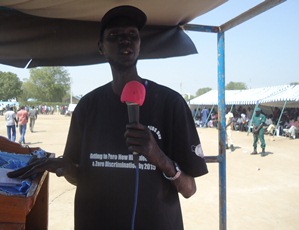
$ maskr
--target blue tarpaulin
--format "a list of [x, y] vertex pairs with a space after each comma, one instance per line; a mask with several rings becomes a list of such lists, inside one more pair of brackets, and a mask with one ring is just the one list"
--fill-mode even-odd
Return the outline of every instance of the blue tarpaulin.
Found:
[[[30, 161], [33, 157], [42, 158], [46, 157], [46, 152], [43, 150], [37, 150], [30, 154], [22, 154], [14, 153], [0, 152], [0, 168], [16, 170], [21, 168], [27, 166]], [[20, 184], [17, 184], [13, 186], [10, 185], [6, 186], [2, 184], [1, 183], [0, 189], [0, 193], [7, 195], [26, 195], [31, 185], [32, 181], [31, 179], [23, 179]]]

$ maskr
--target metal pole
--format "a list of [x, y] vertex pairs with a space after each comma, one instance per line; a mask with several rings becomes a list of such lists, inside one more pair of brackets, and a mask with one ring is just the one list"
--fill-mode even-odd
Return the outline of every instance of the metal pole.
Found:
[[287, 102], [286, 100], [284, 104], [284, 105], [281, 111], [279, 118], [277, 122], [273, 136], [276, 134], [277, 134], [277, 129], [278, 129], [280, 125], [279, 125], [281, 118], [286, 106]]
[[220, 30], [224, 32], [246, 21], [278, 5], [286, 1], [287, 0], [264, 0], [264, 1], [252, 8], [225, 23], [220, 26]]
[[219, 210], [220, 214], [219, 219], [219, 230], [226, 230], [227, 223], [226, 222], [226, 154], [225, 150], [226, 138], [225, 126], [226, 128], [225, 119], [225, 50], [225, 46], [224, 32], [220, 32], [217, 34], [218, 48], [218, 114], [219, 120], [222, 124], [218, 125], [219, 147], [219, 193]]

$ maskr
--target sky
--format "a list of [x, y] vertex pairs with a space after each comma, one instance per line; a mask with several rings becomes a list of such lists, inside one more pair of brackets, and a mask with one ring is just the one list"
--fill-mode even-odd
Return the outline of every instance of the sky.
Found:
[[[299, 0], [287, 0], [287, 1], [229, 30], [225, 32], [225, 84], [232, 82], [242, 82], [246, 84], [248, 88], [253, 88], [273, 86], [289, 84], [293, 82], [299, 82], [299, 71], [297, 71], [299, 58], [299, 32], [297, 23], [299, 18]], [[138, 61], [138, 69], [139, 75], [143, 78], [149, 79], [178, 91], [179, 93], [189, 95], [195, 95], [197, 90], [206, 87], [217, 89], [218, 84], [217, 75], [217, 34], [213, 33], [195, 32], [186, 31], [198, 50], [198, 54], [181, 57], [163, 59], [147, 60], [142, 60]], [[74, 67], [66, 67], [70, 75], [73, 95], [84, 95], [90, 91], [112, 80], [112, 78], [109, 64], [99, 64], [95, 65]], [[218, 26], [224, 23], [261, 2], [256, 0], [248, 0], [244, 1], [236, 0], [229, 0], [228, 2], [212, 11], [200, 16], [189, 23], [203, 25]], [[29, 77], [29, 69], [17, 68], [0, 64], [0, 71], [15, 73], [22, 80]]]

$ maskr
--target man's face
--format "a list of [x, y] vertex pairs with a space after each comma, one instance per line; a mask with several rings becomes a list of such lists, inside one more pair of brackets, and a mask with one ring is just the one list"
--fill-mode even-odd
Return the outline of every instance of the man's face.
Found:
[[129, 67], [135, 65], [140, 51], [140, 38], [139, 31], [135, 25], [129, 20], [122, 18], [122, 20], [115, 21], [105, 29], [103, 35], [101, 45], [101, 49], [107, 60], [112, 66], [120, 68], [123, 67]]

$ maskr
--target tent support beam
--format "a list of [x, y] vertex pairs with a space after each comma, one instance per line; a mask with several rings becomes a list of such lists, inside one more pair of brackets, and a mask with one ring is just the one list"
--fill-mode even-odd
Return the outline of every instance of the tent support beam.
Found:
[[281, 111], [279, 118], [277, 122], [273, 136], [276, 134], [277, 134], [277, 130], [280, 125], [279, 126], [281, 118], [286, 106], [287, 102], [286, 100], [284, 103], [284, 105]]
[[286, 1], [287, 0], [264, 0], [263, 2], [248, 10], [236, 17], [221, 25], [220, 27], [220, 31], [226, 31], [244, 22], [249, 20], [254, 17], [274, 7]]
[[182, 28], [189, 31], [205, 32], [214, 33], [224, 32], [241, 24], [270, 9], [286, 1], [287, 0], [264, 0], [263, 2], [237, 16], [219, 26], [209, 26], [203, 25], [189, 24], [181, 25]]

